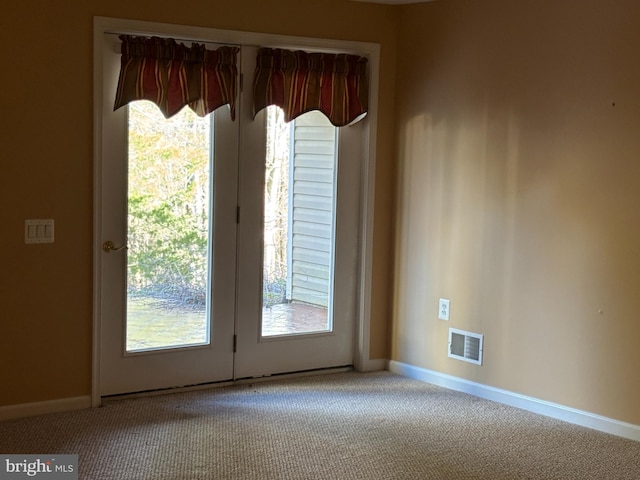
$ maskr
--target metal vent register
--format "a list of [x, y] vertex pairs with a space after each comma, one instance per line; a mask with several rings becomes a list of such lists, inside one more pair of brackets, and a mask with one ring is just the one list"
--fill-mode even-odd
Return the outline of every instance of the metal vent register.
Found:
[[454, 358], [479, 365], [482, 365], [483, 341], [483, 335], [451, 328], [449, 330], [449, 347], [448, 356]]

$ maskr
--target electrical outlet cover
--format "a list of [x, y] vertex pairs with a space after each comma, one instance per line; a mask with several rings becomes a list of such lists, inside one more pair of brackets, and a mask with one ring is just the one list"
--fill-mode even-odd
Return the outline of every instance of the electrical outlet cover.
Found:
[[450, 311], [450, 300], [441, 298], [439, 301], [439, 309], [438, 318], [441, 320], [449, 321]]

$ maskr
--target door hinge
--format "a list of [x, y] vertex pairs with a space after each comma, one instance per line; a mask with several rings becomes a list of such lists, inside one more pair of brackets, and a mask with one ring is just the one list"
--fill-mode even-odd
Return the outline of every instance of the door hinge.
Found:
[[237, 334], [234, 334], [233, 339], [233, 353], [236, 353], [237, 351]]

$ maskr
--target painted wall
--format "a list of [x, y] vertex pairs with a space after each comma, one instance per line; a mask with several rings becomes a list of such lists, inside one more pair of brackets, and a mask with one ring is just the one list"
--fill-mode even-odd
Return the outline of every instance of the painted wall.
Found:
[[[381, 44], [380, 112], [376, 185], [376, 204], [371, 339], [371, 358], [387, 358], [390, 272], [390, 232], [393, 198], [393, 118], [396, 22], [393, 7], [338, 0], [241, 0], [230, 2], [191, 0], [187, 3], [162, 0], [116, 0], [105, 2], [94, 0], [51, 1], [47, 0], [5, 0], [0, 18], [0, 55], [3, 60], [0, 102], [1, 121], [0, 228], [0, 406], [90, 394], [91, 385], [92, 297], [92, 68], [93, 16], [104, 16], [226, 29], [375, 42]], [[55, 218], [55, 244], [34, 246], [24, 245], [24, 220], [31, 218]]]
[[[400, 165], [392, 359], [635, 424], [640, 424], [640, 139], [640, 4], [635, 0], [481, 0], [445, 0], [400, 7], [396, 114]], [[485, 334], [484, 366], [478, 366], [447, 358], [447, 333], [449, 326]], [[451, 299], [449, 323], [437, 319], [438, 297]]]

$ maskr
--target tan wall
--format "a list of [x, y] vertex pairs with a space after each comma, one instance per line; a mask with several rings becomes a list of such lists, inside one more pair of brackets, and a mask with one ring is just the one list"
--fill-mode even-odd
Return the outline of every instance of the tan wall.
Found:
[[[397, 125], [400, 160], [396, 275], [392, 359], [640, 425], [640, 181], [640, 3], [634, 0], [467, 0], [444, 0], [401, 8], [397, 80]], [[451, 326], [485, 334], [485, 365], [478, 366], [447, 358], [447, 329]], [[438, 297], [451, 298], [451, 318], [448, 323], [437, 319]]]
[[[379, 208], [375, 218], [375, 247], [371, 357], [382, 358], [388, 356], [386, 334], [389, 308], [390, 233], [393, 180], [393, 104], [396, 26], [392, 7], [334, 0], [317, 2], [293, 0], [216, 2], [211, 0], [169, 1], [163, 0], [65, 1], [26, 0], [3, 7], [0, 34], [0, 54], [3, 61], [0, 102], [1, 122], [0, 162], [1, 166], [0, 245], [0, 405], [46, 400], [90, 394], [91, 376], [92, 304], [92, 16], [105, 16], [228, 29], [373, 42], [381, 43], [381, 85], [377, 188]], [[55, 244], [32, 246], [23, 244], [24, 219], [32, 218], [55, 218]]]

